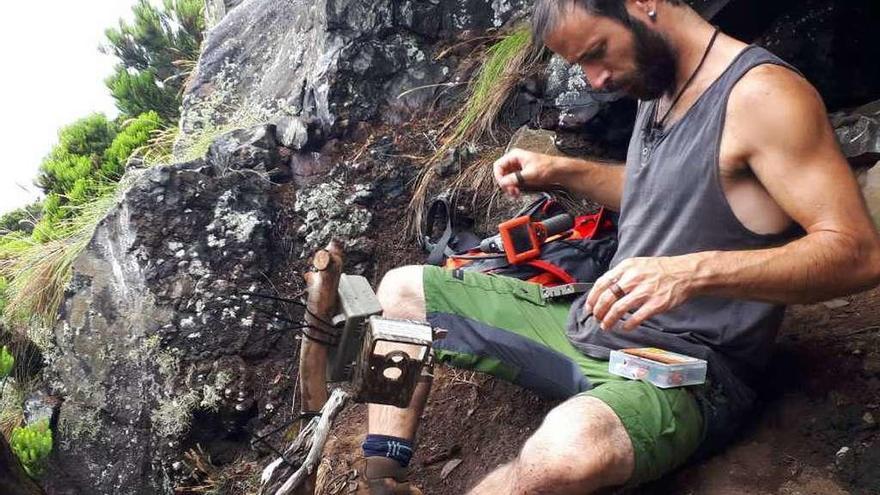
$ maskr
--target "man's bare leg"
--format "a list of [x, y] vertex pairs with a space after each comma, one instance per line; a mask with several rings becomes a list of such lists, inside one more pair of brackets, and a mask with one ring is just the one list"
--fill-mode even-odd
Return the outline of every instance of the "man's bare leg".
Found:
[[[590, 493], [600, 488], [624, 484], [631, 477], [634, 467], [634, 455], [631, 441], [618, 417], [608, 406], [598, 399], [582, 396], [573, 398], [553, 409], [547, 416], [541, 426], [528, 440], [515, 460], [496, 469], [471, 491], [471, 495], [517, 494], [579, 494]], [[423, 266], [409, 266], [388, 271], [376, 293], [387, 317], [426, 320], [425, 298], [422, 282]], [[368, 433], [392, 436], [413, 440], [430, 390], [430, 383], [420, 383], [408, 408], [370, 404], [368, 408]]]
[[469, 495], [509, 494], [513, 495], [538, 494], [579, 494], [591, 493], [601, 488], [625, 484], [632, 475], [634, 467], [634, 454], [631, 441], [620, 420], [606, 404], [596, 398], [580, 396], [571, 399], [552, 410], [547, 416], [539, 429], [528, 439], [518, 457], [512, 462], [496, 469], [471, 491]]
[[[409, 319], [425, 321], [426, 317], [425, 300], [422, 282], [423, 266], [407, 266], [391, 270], [384, 277], [377, 291], [377, 297], [384, 310], [383, 315], [389, 318]], [[413, 440], [417, 431], [418, 423], [426, 402], [430, 389], [430, 382], [426, 381], [418, 384], [409, 407], [405, 409], [389, 406], [372, 404], [368, 405], [368, 433], [373, 434], [393, 436]]]

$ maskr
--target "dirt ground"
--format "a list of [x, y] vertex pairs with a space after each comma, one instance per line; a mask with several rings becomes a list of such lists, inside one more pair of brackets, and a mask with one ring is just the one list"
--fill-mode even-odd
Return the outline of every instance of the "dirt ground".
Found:
[[[779, 348], [763, 389], [764, 405], [729, 450], [713, 458], [684, 467], [656, 483], [625, 492], [629, 494], [738, 495], [795, 495], [880, 494], [880, 370], [880, 289], [826, 304], [791, 307], [779, 340]], [[413, 480], [430, 495], [462, 494], [497, 465], [510, 460], [553, 405], [526, 391], [484, 375], [445, 368], [440, 370], [425, 414], [413, 466]], [[328, 447], [325, 464], [326, 494], [349, 493], [352, 472], [363, 467], [357, 456], [365, 428], [365, 406], [351, 406], [339, 419]]]

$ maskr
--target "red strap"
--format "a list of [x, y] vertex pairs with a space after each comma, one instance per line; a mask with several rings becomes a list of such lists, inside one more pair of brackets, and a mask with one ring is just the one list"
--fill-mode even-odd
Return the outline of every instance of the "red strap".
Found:
[[558, 278], [562, 284], [567, 284], [574, 283], [577, 281], [570, 274], [560, 267], [544, 260], [539, 260], [528, 261], [527, 264], [552, 274]]
[[612, 221], [608, 216], [608, 211], [603, 207], [596, 214], [581, 216], [577, 217], [575, 221], [574, 233], [571, 238], [574, 239], [592, 239], [602, 232], [613, 229], [614, 225]]

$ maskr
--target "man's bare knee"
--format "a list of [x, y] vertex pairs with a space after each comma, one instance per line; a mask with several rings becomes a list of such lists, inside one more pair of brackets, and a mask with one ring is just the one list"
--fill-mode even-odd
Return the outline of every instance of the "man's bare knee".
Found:
[[589, 493], [599, 488], [623, 484], [630, 478], [634, 465], [634, 456], [631, 442], [620, 420], [606, 404], [592, 397], [576, 397], [553, 409], [547, 416], [539, 429], [526, 443], [516, 461], [516, 493]]
[[424, 267], [416, 265], [394, 268], [385, 274], [377, 290], [377, 297], [384, 311], [384, 315], [391, 318], [400, 318], [424, 320], [426, 317], [423, 285], [422, 280]]

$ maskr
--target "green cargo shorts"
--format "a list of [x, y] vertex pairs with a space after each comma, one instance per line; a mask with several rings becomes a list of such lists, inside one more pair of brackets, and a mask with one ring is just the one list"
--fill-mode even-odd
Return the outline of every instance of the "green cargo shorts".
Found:
[[696, 451], [703, 437], [703, 419], [697, 402], [687, 389], [660, 389], [647, 382], [628, 380], [608, 373], [608, 362], [582, 355], [569, 341], [565, 329], [570, 306], [569, 299], [545, 301], [538, 285], [512, 278], [425, 266], [423, 279], [427, 317], [431, 325], [449, 330], [448, 337], [434, 343], [437, 360], [453, 366], [485, 372], [528, 388], [546, 397], [563, 399], [582, 394], [601, 399], [618, 415], [631, 439], [635, 454], [635, 470], [629, 484], [633, 485], [657, 479], [682, 464]]

